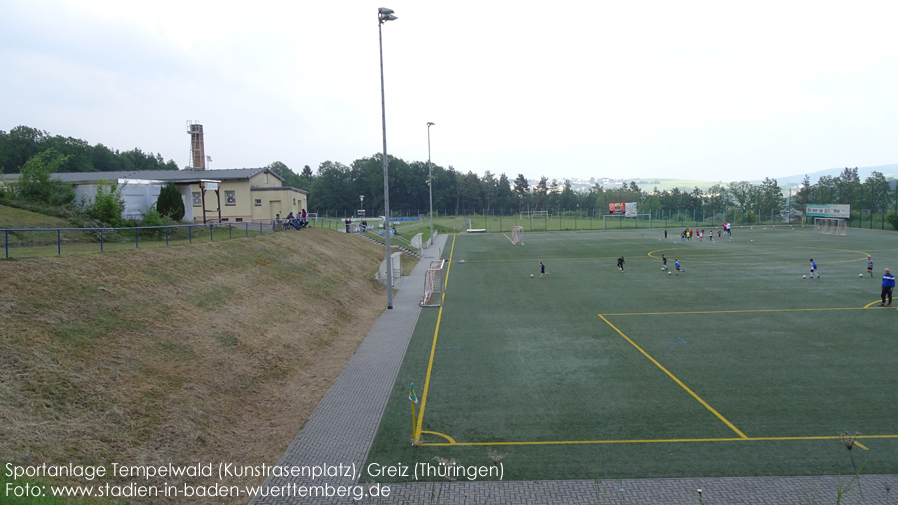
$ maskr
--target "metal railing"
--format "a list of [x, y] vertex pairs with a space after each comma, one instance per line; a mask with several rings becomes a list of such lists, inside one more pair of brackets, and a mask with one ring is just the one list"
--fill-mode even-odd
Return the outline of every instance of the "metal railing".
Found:
[[192, 224], [145, 227], [101, 228], [16, 228], [0, 229], [3, 237], [5, 258], [15, 258], [60, 255], [65, 251], [71, 254], [109, 251], [145, 247], [157, 247], [180, 243], [208, 242], [260, 235], [283, 230], [283, 226], [271, 220], [229, 223]]

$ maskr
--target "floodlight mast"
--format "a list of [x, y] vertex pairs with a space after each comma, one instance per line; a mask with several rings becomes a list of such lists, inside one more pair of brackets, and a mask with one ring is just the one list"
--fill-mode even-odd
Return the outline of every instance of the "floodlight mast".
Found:
[[429, 131], [430, 127], [436, 124], [432, 122], [427, 122], [428, 144], [428, 162], [429, 172], [428, 183], [429, 189], [430, 211], [430, 245], [433, 245], [433, 214], [432, 191], [432, 168], [430, 148], [430, 136]]
[[379, 28], [380, 68], [382, 105], [383, 154], [384, 199], [384, 206], [385, 210], [384, 219], [384, 223], [386, 258], [385, 258], [387, 274], [387, 309], [392, 309], [393, 288], [392, 271], [390, 235], [391, 231], [390, 226], [389, 194], [388, 177], [387, 140], [386, 134], [383, 61], [382, 36], [382, 25], [387, 21], [391, 21], [398, 18], [392, 14], [395, 11], [381, 6], [378, 10]]

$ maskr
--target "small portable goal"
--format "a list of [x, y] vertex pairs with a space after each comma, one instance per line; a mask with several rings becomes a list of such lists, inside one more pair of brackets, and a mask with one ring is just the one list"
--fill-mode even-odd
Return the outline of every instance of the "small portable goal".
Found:
[[438, 307], [442, 305], [442, 301], [444, 290], [444, 279], [442, 270], [445, 262], [442, 260], [437, 261], [431, 261], [429, 268], [425, 274], [424, 285], [424, 292], [423, 297], [420, 303], [421, 307]]
[[818, 233], [837, 236], [848, 236], [848, 231], [847, 220], [838, 218], [825, 218], [815, 217], [815, 229]]
[[524, 231], [522, 226], [513, 226], [511, 241], [513, 245], [523, 245], [523, 235]]

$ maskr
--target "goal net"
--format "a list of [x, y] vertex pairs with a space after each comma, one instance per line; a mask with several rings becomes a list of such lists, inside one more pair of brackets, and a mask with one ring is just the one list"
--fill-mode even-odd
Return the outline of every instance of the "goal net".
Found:
[[548, 211], [521, 211], [521, 219], [533, 218], [542, 219], [547, 219], [552, 216], [549, 216]]
[[848, 236], [848, 231], [847, 220], [838, 218], [825, 218], [815, 217], [815, 229], [818, 233], [823, 234], [839, 236]]
[[431, 261], [430, 266], [425, 275], [424, 286], [424, 294], [420, 305], [426, 307], [437, 307], [442, 305], [442, 297], [444, 290], [444, 286], [442, 269], [445, 261]]
[[522, 226], [513, 226], [511, 241], [513, 245], [523, 245], [523, 235], [524, 231]]

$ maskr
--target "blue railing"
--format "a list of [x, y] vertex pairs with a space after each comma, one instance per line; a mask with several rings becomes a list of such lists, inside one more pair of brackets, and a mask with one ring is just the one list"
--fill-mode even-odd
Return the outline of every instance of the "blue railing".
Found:
[[[134, 248], [140, 248], [142, 233], [146, 242], [168, 245], [171, 239], [191, 243], [195, 241], [211, 241], [234, 238], [235, 232], [240, 236], [246, 237], [252, 235], [281, 231], [285, 228], [270, 220], [252, 222], [192, 224], [145, 227], [102, 228], [16, 228], [0, 229], [3, 235], [4, 245], [4, 258], [10, 258], [10, 249], [33, 251], [37, 254], [25, 254], [20, 256], [46, 255], [49, 249], [55, 245], [56, 255], [62, 255], [63, 245], [70, 246], [78, 245], [83, 249], [85, 244], [98, 244], [100, 253], [111, 243], [120, 244], [131, 241], [129, 237], [133, 236]], [[29, 234], [33, 236], [37, 234], [43, 240], [22, 240]], [[70, 235], [81, 234], [79, 238], [63, 237], [65, 231]], [[53, 237], [55, 231], [55, 240], [47, 240], [48, 237]], [[14, 241], [10, 241], [11, 235]]]

